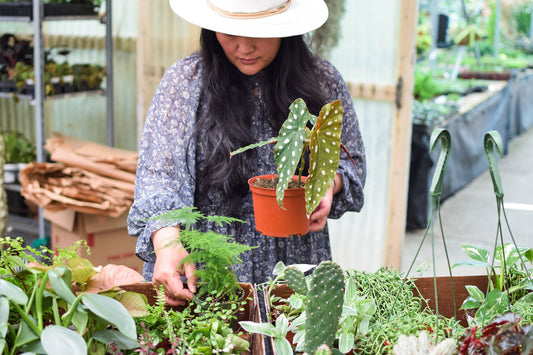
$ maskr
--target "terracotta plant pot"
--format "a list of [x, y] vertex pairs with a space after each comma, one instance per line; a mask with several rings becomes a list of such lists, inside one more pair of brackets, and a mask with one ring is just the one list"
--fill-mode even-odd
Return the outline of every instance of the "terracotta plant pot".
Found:
[[[263, 234], [267, 236], [278, 237], [289, 237], [294, 235], [299, 236], [309, 232], [309, 220], [307, 216], [305, 202], [305, 188], [287, 189], [284, 196], [283, 203], [284, 209], [279, 206], [276, 199], [276, 190], [272, 189], [255, 186], [254, 183], [259, 179], [271, 179], [276, 177], [276, 175], [264, 175], [251, 178], [248, 181], [249, 185], [252, 192], [256, 229]], [[292, 180], [297, 180], [299, 176], [295, 176]], [[307, 179], [302, 176], [302, 180]]]

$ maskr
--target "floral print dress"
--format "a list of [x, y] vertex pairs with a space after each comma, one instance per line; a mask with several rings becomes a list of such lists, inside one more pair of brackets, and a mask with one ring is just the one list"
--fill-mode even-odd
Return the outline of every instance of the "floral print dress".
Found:
[[[136, 253], [144, 262], [143, 276], [148, 280], [152, 280], [155, 258], [154, 248], [150, 237], [153, 232], [167, 225], [148, 219], [164, 212], [187, 206], [199, 207], [205, 214], [217, 214], [217, 204], [200, 206], [195, 197], [196, 186], [203, 183], [195, 179], [195, 172], [202, 167], [204, 152], [193, 143], [189, 144], [196, 119], [205, 109], [201, 86], [202, 62], [199, 55], [192, 55], [177, 62], [167, 70], [152, 101], [147, 117], [140, 148], [135, 187], [135, 198], [128, 217], [129, 234], [138, 238]], [[241, 218], [247, 223], [221, 227], [214, 225], [202, 227], [211, 228], [220, 233], [233, 235], [237, 242], [257, 247], [242, 256], [242, 262], [234, 267], [240, 281], [259, 284], [268, 280], [276, 263], [282, 261], [287, 265], [298, 263], [315, 264], [331, 258], [330, 242], [327, 227], [322, 231], [309, 233], [303, 236], [286, 238], [267, 237], [255, 230], [251, 192], [242, 201]], [[356, 163], [355, 167], [343, 151], [337, 172], [343, 175], [344, 189], [334, 196], [329, 218], [339, 218], [345, 211], [359, 211], [363, 204], [363, 189], [366, 169], [363, 143], [349, 90], [339, 73], [329, 62], [318, 58], [318, 78], [329, 102], [340, 99], [344, 110], [342, 134], [341, 140]], [[276, 135], [267, 123], [268, 110], [265, 105], [258, 75], [247, 77], [247, 82], [256, 94], [252, 98], [255, 108], [252, 131], [256, 141], [264, 140]], [[276, 173], [273, 155], [273, 144], [254, 150], [253, 176]], [[210, 201], [217, 201], [219, 194], [215, 191], [209, 191]]]

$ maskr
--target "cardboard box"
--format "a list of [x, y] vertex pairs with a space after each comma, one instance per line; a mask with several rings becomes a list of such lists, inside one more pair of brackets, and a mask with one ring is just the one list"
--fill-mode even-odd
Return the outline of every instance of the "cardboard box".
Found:
[[58, 212], [52, 212], [48, 210], [44, 210], [43, 216], [51, 222], [51, 248], [54, 250], [70, 247], [78, 240], [85, 240], [90, 248], [91, 256], [84, 253], [80, 257], [87, 258], [96, 266], [110, 264], [124, 265], [132, 268], [142, 274], [143, 262], [135, 254], [135, 249], [137, 238], [132, 237], [128, 234], [126, 222], [127, 212], [124, 213], [117, 218], [77, 212], [71, 209], [66, 209]]

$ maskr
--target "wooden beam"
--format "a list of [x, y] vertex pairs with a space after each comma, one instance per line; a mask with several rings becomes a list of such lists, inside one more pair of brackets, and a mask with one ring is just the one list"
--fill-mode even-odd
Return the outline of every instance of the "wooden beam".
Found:
[[399, 269], [405, 232], [408, 186], [410, 159], [411, 135], [412, 131], [411, 113], [413, 98], [414, 76], [414, 67], [416, 59], [416, 26], [418, 18], [418, 0], [401, 0], [400, 17], [398, 40], [398, 52], [397, 71], [400, 91], [393, 122], [391, 149], [391, 159], [390, 172], [387, 235], [385, 255], [385, 265]]
[[363, 99], [385, 101], [396, 101], [396, 87], [393, 85], [381, 85], [373, 83], [361, 83], [347, 82], [348, 87], [351, 93], [352, 97], [355, 97], [359, 99]]

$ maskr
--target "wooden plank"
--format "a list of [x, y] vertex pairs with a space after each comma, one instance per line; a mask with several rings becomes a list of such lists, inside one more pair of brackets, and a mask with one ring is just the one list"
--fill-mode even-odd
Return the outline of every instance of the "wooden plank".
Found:
[[410, 158], [411, 134], [412, 129], [411, 112], [413, 98], [414, 76], [414, 68], [416, 57], [416, 48], [415, 44], [416, 26], [418, 18], [418, 0], [402, 0], [401, 4], [400, 23], [399, 27], [397, 72], [402, 83], [401, 88], [399, 106], [397, 104], [393, 121], [389, 183], [389, 192], [387, 235], [385, 254], [385, 262], [387, 266], [399, 269], [405, 229]]
[[380, 84], [372, 83], [363, 83], [347, 82], [348, 87], [351, 93], [352, 97], [355, 97], [359, 99], [363, 99], [385, 101], [396, 101], [396, 87], [393, 85]]

